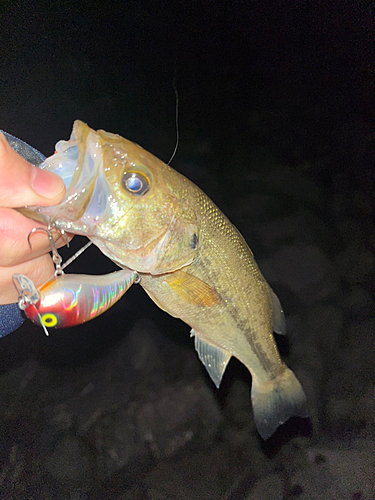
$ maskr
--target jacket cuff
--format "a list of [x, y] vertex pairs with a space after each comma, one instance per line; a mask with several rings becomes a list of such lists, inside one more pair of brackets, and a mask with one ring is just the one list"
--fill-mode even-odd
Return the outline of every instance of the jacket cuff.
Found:
[[21, 326], [24, 321], [17, 303], [12, 304], [0, 305], [0, 338], [5, 336], [12, 332]]

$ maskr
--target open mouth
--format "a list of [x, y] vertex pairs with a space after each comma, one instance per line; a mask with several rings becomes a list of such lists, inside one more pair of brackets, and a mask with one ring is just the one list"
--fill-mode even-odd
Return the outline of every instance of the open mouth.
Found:
[[[18, 210], [29, 218], [41, 221], [47, 224], [55, 224], [67, 231], [74, 229], [75, 233], [87, 234], [87, 228], [84, 228], [80, 220], [90, 204], [94, 208], [95, 204], [91, 203], [93, 194], [99, 190], [95, 188], [99, 176], [102, 171], [102, 158], [101, 143], [98, 134], [81, 121], [75, 121], [70, 139], [66, 141], [58, 141], [55, 153], [44, 161], [39, 168], [55, 173], [63, 179], [66, 188], [66, 192], [63, 200], [60, 204], [51, 206], [26, 207]], [[103, 209], [103, 202], [100, 207], [95, 208], [95, 218], [98, 214]]]

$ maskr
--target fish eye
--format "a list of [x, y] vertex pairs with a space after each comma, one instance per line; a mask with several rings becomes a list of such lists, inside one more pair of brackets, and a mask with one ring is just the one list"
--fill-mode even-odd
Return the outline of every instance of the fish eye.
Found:
[[147, 178], [142, 174], [138, 172], [130, 172], [123, 175], [122, 183], [124, 188], [132, 194], [141, 195], [145, 194], [149, 189], [149, 183]]

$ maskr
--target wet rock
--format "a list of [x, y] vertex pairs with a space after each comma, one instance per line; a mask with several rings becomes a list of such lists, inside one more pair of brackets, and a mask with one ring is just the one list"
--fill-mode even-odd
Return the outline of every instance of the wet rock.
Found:
[[[102, 358], [77, 366], [46, 368], [34, 360], [2, 376], [3, 395], [2, 406], [5, 429], [16, 418], [32, 427], [32, 440], [36, 459], [48, 476], [52, 490], [61, 488], [74, 494], [77, 490], [85, 491], [121, 470], [130, 467], [138, 460], [147, 461], [151, 456], [157, 460], [174, 455], [193, 443], [210, 444], [214, 439], [222, 419], [215, 393], [202, 375], [202, 368], [193, 349], [175, 344], [158, 330], [151, 321], [140, 320], [128, 334]], [[10, 436], [6, 446], [11, 450], [14, 438]], [[36, 474], [35, 481], [42, 480]]]
[[172, 499], [187, 500], [216, 500], [220, 498], [229, 498], [225, 493], [233, 481], [244, 474], [244, 464], [238, 458], [230, 446], [224, 451], [221, 447], [219, 442], [210, 447], [202, 446], [194, 450], [188, 450], [183, 454], [179, 454], [173, 459], [160, 461], [158, 465], [145, 477], [144, 483], [147, 489], [147, 497], [151, 500], [168, 500]]
[[290, 481], [294, 488], [298, 485], [300, 490], [299, 498], [303, 500], [307, 499], [330, 498], [340, 500], [345, 500], [350, 499], [360, 492], [364, 499], [370, 499], [374, 497], [375, 493], [375, 486], [374, 482], [375, 472], [375, 460], [373, 452], [367, 446], [367, 452], [360, 448], [356, 450], [356, 445], [354, 442], [350, 449], [337, 449], [311, 448], [307, 451], [310, 462], [310, 466], [298, 471], [290, 477]]
[[211, 442], [217, 431], [221, 418], [217, 403], [204, 381], [200, 380], [191, 385], [181, 382], [171, 386], [159, 388], [158, 392], [140, 393], [136, 399], [125, 406], [117, 405], [112, 409], [108, 409], [96, 422], [93, 430], [95, 443], [99, 458], [98, 466], [103, 476], [113, 473], [134, 460], [150, 455], [156, 458], [163, 458], [173, 455], [187, 444], [197, 440], [203, 444]]
[[160, 354], [159, 345], [161, 342], [160, 333], [155, 327], [151, 320], [139, 319], [132, 330], [121, 345], [116, 351], [116, 365], [119, 369], [125, 365], [136, 372], [147, 373], [160, 370], [163, 362], [163, 358]]
[[278, 473], [273, 473], [259, 479], [256, 483], [253, 489], [247, 497], [246, 495], [246, 500], [284, 500], [284, 492], [285, 486], [284, 486], [282, 477]]
[[80, 490], [88, 491], [94, 485], [94, 474], [95, 468], [93, 463], [91, 453], [80, 437], [70, 434], [66, 434], [57, 438], [50, 453], [47, 454], [44, 464], [46, 470], [51, 477], [52, 482], [69, 491]]

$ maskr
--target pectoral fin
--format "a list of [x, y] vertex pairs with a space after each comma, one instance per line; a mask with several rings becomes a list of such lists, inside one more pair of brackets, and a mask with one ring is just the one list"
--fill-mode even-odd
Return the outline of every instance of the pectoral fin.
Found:
[[182, 299], [189, 303], [202, 307], [204, 306], [209, 307], [219, 303], [221, 299], [219, 294], [210, 286], [198, 278], [181, 270], [169, 274], [165, 278], [165, 280], [173, 290], [179, 294]]
[[194, 336], [195, 348], [201, 361], [207, 370], [216, 387], [219, 388], [226, 367], [232, 355], [226, 351], [203, 340], [198, 336], [194, 330], [191, 330], [191, 336]]
[[281, 335], [286, 335], [286, 326], [284, 313], [282, 307], [278, 298], [271, 288], [269, 287], [272, 306], [273, 320], [273, 331]]

